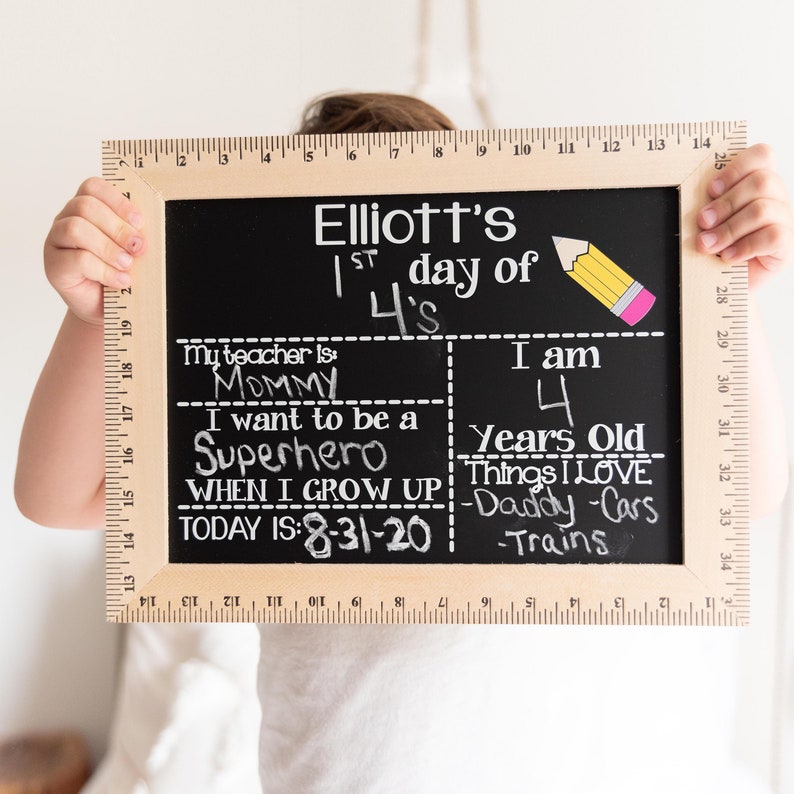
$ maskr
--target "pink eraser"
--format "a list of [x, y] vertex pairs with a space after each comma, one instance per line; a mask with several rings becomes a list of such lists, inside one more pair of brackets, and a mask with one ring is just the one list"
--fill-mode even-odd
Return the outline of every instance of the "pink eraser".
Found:
[[620, 315], [620, 316], [628, 325], [633, 326], [646, 315], [654, 303], [656, 298], [650, 291], [643, 287], [643, 288]]

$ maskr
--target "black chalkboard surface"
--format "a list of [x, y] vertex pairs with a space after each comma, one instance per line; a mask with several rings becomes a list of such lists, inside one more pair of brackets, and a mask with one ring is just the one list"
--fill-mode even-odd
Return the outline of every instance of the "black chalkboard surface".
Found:
[[746, 143], [742, 122], [367, 135], [124, 141], [104, 144], [105, 178], [118, 185], [146, 215], [148, 245], [129, 288], [105, 293], [107, 616], [120, 621], [453, 622], [739, 625], [749, 619], [749, 501], [746, 271], [697, 252], [695, 214], [707, 199], [707, 184]]
[[[180, 200], [165, 203], [169, 409], [169, 557], [172, 562], [541, 563], [682, 563], [681, 515], [678, 191], [674, 188], [421, 195]], [[656, 301], [643, 319], [631, 326], [567, 274], [553, 240], [562, 237], [592, 242], [652, 293]], [[597, 283], [609, 290], [606, 271]]]

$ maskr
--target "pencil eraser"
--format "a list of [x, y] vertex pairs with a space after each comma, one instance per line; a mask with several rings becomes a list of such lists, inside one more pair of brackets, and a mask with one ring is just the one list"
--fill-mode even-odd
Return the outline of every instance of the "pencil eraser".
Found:
[[655, 301], [655, 297], [648, 289], [643, 287], [643, 288], [620, 315], [620, 316], [628, 325], [633, 326], [638, 322], [646, 315], [653, 305]]

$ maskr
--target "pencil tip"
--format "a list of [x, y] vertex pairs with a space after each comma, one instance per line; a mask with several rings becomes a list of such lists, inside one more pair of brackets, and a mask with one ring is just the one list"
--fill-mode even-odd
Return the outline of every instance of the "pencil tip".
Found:
[[552, 237], [554, 245], [556, 246], [563, 238], [562, 238], [558, 236], [554, 236]]

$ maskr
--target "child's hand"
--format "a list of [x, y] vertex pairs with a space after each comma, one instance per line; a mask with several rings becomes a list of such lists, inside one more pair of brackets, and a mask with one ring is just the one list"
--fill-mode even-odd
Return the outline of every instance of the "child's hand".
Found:
[[698, 213], [697, 220], [702, 231], [698, 236], [698, 246], [701, 251], [719, 255], [727, 264], [747, 261], [749, 265], [749, 285], [754, 288], [775, 272], [781, 269], [794, 258], [794, 217], [785, 186], [776, 172], [772, 150], [766, 144], [758, 144], [743, 151], [713, 179], [709, 186], [709, 194], [713, 200]]
[[45, 271], [50, 282], [62, 297], [71, 311], [82, 320], [97, 325], [103, 324], [103, 287], [124, 288], [131, 284], [130, 271], [134, 257], [142, 253], [146, 244], [140, 230], [143, 225], [143, 217], [120, 191], [102, 179], [90, 178], [81, 185], [78, 191], [55, 219], [44, 245]]

